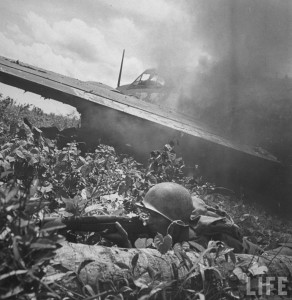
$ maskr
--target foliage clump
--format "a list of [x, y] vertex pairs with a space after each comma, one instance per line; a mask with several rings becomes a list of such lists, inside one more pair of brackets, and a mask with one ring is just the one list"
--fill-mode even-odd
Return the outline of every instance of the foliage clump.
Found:
[[[226, 287], [215, 267], [218, 254], [229, 257], [229, 261], [234, 262], [232, 250], [219, 243], [212, 243], [201, 253], [196, 266], [189, 265], [190, 272], [183, 282], [176, 280], [168, 282], [162, 281], [152, 269], [147, 270], [151, 280], [142, 293], [141, 282], [135, 278], [126, 284], [112, 282], [106, 291], [98, 296], [88, 287], [83, 287], [84, 295], [77, 295], [72, 291], [68, 291], [55, 283], [48, 284], [45, 280], [51, 259], [64, 238], [56, 228], [42, 229], [40, 222], [47, 216], [55, 217], [59, 216], [122, 215], [136, 214], [135, 202], [142, 200], [149, 188], [159, 182], [172, 181], [184, 185], [193, 193], [202, 197], [210, 204], [220, 206], [234, 218], [236, 223], [244, 225], [245, 235], [256, 237], [256, 242], [265, 247], [271, 246], [274, 239], [280, 240], [281, 236], [266, 222], [264, 227], [260, 225], [264, 220], [263, 214], [238, 200], [234, 195], [224, 196], [216, 192], [215, 186], [204, 182], [199, 174], [190, 178], [184, 176], [184, 164], [182, 158], [177, 157], [172, 143], [166, 144], [162, 150], [155, 150], [150, 153], [149, 162], [146, 167], [126, 155], [118, 155], [113, 147], [101, 144], [92, 152], [82, 156], [77, 143], [70, 143], [58, 150], [54, 142], [43, 137], [38, 127], [45, 125], [40, 123], [40, 112], [32, 110], [31, 116], [27, 107], [15, 109], [10, 98], [0, 99], [0, 246], [0, 299], [60, 299], [65, 297], [72, 299], [86, 299], [87, 295], [92, 294], [88, 299], [98, 298], [117, 299], [204, 299], [204, 294], [213, 299], [226, 299]], [[72, 232], [68, 239], [87, 244], [111, 245], [101, 237], [92, 233], [79, 234]], [[154, 243], [162, 252], [167, 252], [169, 248], [164, 245], [170, 241], [159, 235]], [[197, 269], [199, 262], [205, 279], [203, 289]], [[180, 256], [189, 249], [176, 248], [172, 249]], [[133, 270], [137, 262], [137, 257], [132, 260]], [[23, 122], [25, 116], [31, 124]], [[192, 282], [192, 289], [187, 286], [188, 282]], [[173, 273], [178, 273], [174, 266]], [[80, 268], [84, 267], [86, 261]]]
[[[119, 157], [111, 146], [99, 145], [93, 153], [86, 153], [84, 157], [80, 155], [77, 143], [71, 143], [62, 149], [58, 149], [54, 142], [43, 137], [36, 124], [43, 125], [38, 123], [39, 110], [34, 109], [30, 118], [28, 106], [16, 107], [10, 98], [0, 100], [1, 109], [0, 130], [2, 134], [0, 142], [0, 195], [1, 217], [0, 236], [1, 258], [0, 277], [1, 285], [0, 289], [1, 299], [6, 299], [14, 297], [21, 299], [42, 297], [40, 298], [58, 297], [51, 288], [44, 283], [43, 279], [50, 261], [63, 238], [56, 229], [43, 229], [38, 225], [45, 216], [86, 216], [94, 214], [108, 214], [125, 215], [134, 212], [135, 208], [133, 204], [142, 199], [149, 187], [159, 182], [176, 180], [183, 183], [184, 179], [182, 171], [183, 163], [181, 159], [177, 159], [171, 145], [166, 145], [162, 151], [156, 151], [151, 154], [149, 167], [145, 168], [131, 157], [125, 156]], [[91, 235], [78, 235], [73, 238], [78, 242], [89, 243], [92, 239]]]
[[29, 119], [32, 124], [37, 127], [51, 127], [55, 126], [60, 130], [70, 127], [78, 127], [80, 124], [80, 120], [77, 116], [72, 114], [64, 115], [57, 115], [53, 113], [47, 114], [41, 109], [30, 104], [17, 104], [12, 98], [8, 97], [4, 98], [0, 92], [0, 121], [5, 124], [10, 127], [10, 133], [12, 133], [17, 124], [24, 118]]

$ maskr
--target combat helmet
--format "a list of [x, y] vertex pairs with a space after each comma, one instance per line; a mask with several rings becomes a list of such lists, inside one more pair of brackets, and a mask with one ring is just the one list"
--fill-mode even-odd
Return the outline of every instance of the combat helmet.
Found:
[[171, 221], [180, 220], [187, 224], [189, 223], [190, 217], [193, 210], [192, 199], [190, 194], [188, 190], [182, 186], [178, 184], [170, 182], [164, 182], [155, 185], [147, 192], [143, 201], [142, 202], [143, 206], [139, 205], [139, 206], [155, 212], [163, 216]]

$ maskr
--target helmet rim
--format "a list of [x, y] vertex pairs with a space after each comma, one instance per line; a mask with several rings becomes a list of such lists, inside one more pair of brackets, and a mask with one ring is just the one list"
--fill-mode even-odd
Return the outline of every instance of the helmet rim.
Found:
[[143, 200], [142, 203], [136, 203], [136, 207], [137, 206], [140, 208], [150, 211], [152, 211], [162, 216], [172, 222], [175, 220], [173, 220], [162, 213], [152, 205], [148, 203], [145, 203]]
[[173, 182], [164, 182], [155, 185], [149, 189], [144, 198], [142, 202], [143, 208], [153, 211], [159, 214], [172, 222], [178, 220], [180, 220], [187, 224], [190, 222], [190, 217], [193, 210], [193, 205], [191, 195], [187, 189], [181, 185]]

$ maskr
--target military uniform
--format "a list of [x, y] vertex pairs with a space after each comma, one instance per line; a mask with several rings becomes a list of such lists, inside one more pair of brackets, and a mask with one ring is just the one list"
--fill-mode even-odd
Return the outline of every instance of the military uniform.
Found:
[[174, 221], [179, 220], [171, 229], [171, 233], [174, 243], [188, 241], [191, 247], [196, 248], [196, 244], [206, 248], [210, 240], [225, 242], [228, 247], [233, 248], [235, 253], [261, 254], [264, 251], [259, 247], [243, 238], [239, 228], [233, 221], [231, 217], [224, 211], [206, 205], [203, 200], [195, 196], [191, 196], [188, 190], [178, 184], [169, 182], [165, 182], [156, 185], [148, 191], [140, 207], [153, 213], [158, 214], [169, 222], [157, 221], [155, 220], [150, 224], [153, 228], [153, 230], [165, 234], [169, 228], [165, 228]]

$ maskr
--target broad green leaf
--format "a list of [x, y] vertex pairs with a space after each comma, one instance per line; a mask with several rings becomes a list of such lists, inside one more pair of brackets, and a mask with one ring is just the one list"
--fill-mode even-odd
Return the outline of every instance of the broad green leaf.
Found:
[[80, 172], [81, 172], [83, 177], [84, 177], [88, 176], [91, 172], [92, 170], [92, 166], [88, 164], [85, 164], [80, 167]]
[[11, 232], [11, 229], [8, 227], [7, 227], [1, 232], [0, 236], [0, 240], [4, 240], [7, 235]]
[[148, 266], [146, 269], [151, 279], [154, 280], [156, 276], [156, 272], [155, 271], [152, 267]]
[[35, 147], [29, 151], [33, 154], [39, 154], [40, 153], [38, 148]]
[[128, 286], [124, 286], [120, 288], [119, 292], [124, 293], [130, 293], [134, 291]]
[[262, 275], [266, 274], [268, 272], [268, 268], [265, 266], [259, 266], [259, 264], [258, 263], [254, 263], [248, 270], [253, 276]]
[[22, 292], [23, 292], [24, 288], [23, 290], [23, 287], [19, 286], [15, 287], [12, 288], [14, 289], [12, 289], [8, 292], [4, 294], [1, 295], [1, 299], [12, 299], [11, 297], [15, 296]]
[[7, 203], [13, 198], [16, 196], [19, 190], [19, 189], [18, 185], [17, 187], [13, 188], [7, 195], [5, 199], [6, 204]]
[[153, 239], [151, 238], [138, 238], [135, 242], [135, 247], [138, 248], [146, 248], [152, 245], [153, 241]]
[[15, 158], [11, 156], [6, 156], [6, 161], [7, 159], [9, 163], [10, 161], [10, 163], [15, 161]]
[[19, 236], [15, 236], [13, 237], [12, 238], [13, 242], [12, 244], [13, 248], [13, 252], [15, 261], [16, 261], [23, 267], [25, 267], [25, 265], [22, 258], [20, 254], [20, 252], [18, 248], [18, 240], [22, 238]]
[[94, 205], [87, 206], [85, 209], [85, 213], [87, 213], [95, 211], [101, 211], [103, 210], [103, 206], [99, 204], [92, 204]]
[[132, 269], [135, 269], [136, 266], [139, 258], [139, 253], [136, 253], [133, 257], [131, 261]]
[[34, 179], [30, 187], [30, 189], [29, 193], [30, 197], [34, 196], [37, 191], [37, 189], [39, 185], [39, 179]]
[[82, 261], [78, 267], [77, 274], [79, 275], [82, 269], [87, 265], [92, 262], [94, 262], [94, 260], [88, 259], [83, 261]]
[[48, 275], [50, 276], [45, 276], [42, 281], [46, 284], [48, 285], [61, 280], [64, 276], [68, 276], [67, 275], [66, 273], [57, 273], [59, 274]]
[[187, 242], [191, 245], [190, 246], [194, 248], [200, 252], [204, 252], [206, 249], [201, 245], [193, 241], [189, 241]]
[[166, 235], [164, 238], [163, 235], [159, 233], [158, 232], [154, 239], [154, 244], [155, 246], [161, 254], [164, 254], [168, 252], [171, 248], [172, 244], [172, 237], [170, 235]]
[[26, 159], [25, 155], [19, 150], [15, 150], [15, 153], [19, 158]]
[[243, 272], [242, 268], [238, 267], [236, 267], [235, 269], [234, 267], [233, 273], [242, 283], [246, 283], [247, 281], [247, 277], [248, 277], [246, 273]]
[[81, 156], [78, 156], [79, 160], [84, 164], [87, 164], [86, 160]]
[[[150, 284], [149, 280], [148, 280], [143, 277], [141, 277], [133, 281], [136, 286], [142, 289], [144, 289], [148, 287], [148, 284]], [[148, 299], [149, 299], [148, 295], [147, 298]]]
[[128, 265], [123, 262], [120, 261], [118, 262], [113, 263], [122, 269], [128, 269], [129, 271], [130, 267]]
[[0, 177], [1, 179], [8, 176], [8, 175], [13, 174], [13, 171], [5, 171], [1, 173]]
[[33, 156], [31, 156], [29, 160], [29, 165], [33, 166], [35, 164], [39, 162], [37, 158]]
[[45, 193], [51, 192], [53, 189], [53, 188], [52, 184], [47, 185], [49, 186], [43, 186], [40, 188], [40, 192]]
[[30, 248], [33, 249], [56, 249], [56, 244], [49, 239], [41, 238], [39, 239], [35, 242], [30, 245]]

